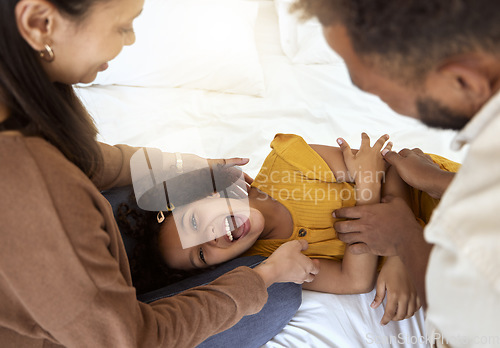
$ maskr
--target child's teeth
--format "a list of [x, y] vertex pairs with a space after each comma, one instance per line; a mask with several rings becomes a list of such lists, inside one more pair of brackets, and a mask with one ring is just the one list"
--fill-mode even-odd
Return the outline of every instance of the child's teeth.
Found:
[[225, 225], [226, 233], [230, 240], [231, 241], [233, 241], [233, 237], [230, 229], [229, 223], [227, 219], [223, 220], [225, 221]]

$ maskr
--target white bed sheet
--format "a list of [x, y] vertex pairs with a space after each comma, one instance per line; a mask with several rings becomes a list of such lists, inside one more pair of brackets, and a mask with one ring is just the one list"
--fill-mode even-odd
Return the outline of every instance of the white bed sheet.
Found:
[[370, 305], [375, 295], [375, 290], [368, 294], [354, 295], [337, 295], [318, 293], [311, 291], [303, 290], [303, 302], [298, 312], [281, 333], [263, 347], [269, 348], [286, 347], [344, 348], [369, 347], [379, 348], [386, 347], [427, 347], [424, 332], [424, 320], [423, 311], [419, 310], [412, 318], [397, 322], [391, 322], [385, 326], [380, 325], [380, 320], [383, 315], [383, 308], [371, 309]]
[[[281, 49], [275, 8], [272, 1], [260, 1], [259, 15], [256, 27], [256, 39], [267, 88], [263, 98], [178, 88], [148, 88], [113, 86], [98, 86], [78, 88], [77, 92], [94, 117], [100, 131], [100, 140], [112, 144], [122, 143], [137, 146], [157, 147], [165, 151], [189, 152], [213, 158], [238, 156], [249, 157], [252, 161], [244, 169], [251, 175], [255, 175], [269, 151], [269, 145], [276, 133], [294, 133], [302, 136], [309, 142], [336, 146], [335, 139], [342, 136], [355, 148], [360, 145], [360, 132], [365, 131], [374, 138], [386, 133], [390, 134], [396, 149], [419, 147], [427, 152], [439, 154], [459, 162], [467, 151], [453, 152], [448, 148], [455, 132], [430, 129], [415, 120], [397, 115], [376, 97], [363, 93], [352, 85], [344, 65], [292, 65]], [[426, 346], [420, 342], [424, 332], [422, 311], [412, 318], [382, 327], [379, 323], [384, 309], [373, 310], [369, 307], [375, 293], [360, 295], [333, 295], [304, 291], [302, 306], [290, 324], [265, 347], [402, 347]]]

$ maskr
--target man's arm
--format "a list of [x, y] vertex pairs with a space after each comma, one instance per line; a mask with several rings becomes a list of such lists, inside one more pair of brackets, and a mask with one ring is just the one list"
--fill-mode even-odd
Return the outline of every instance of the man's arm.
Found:
[[387, 152], [384, 157], [386, 161], [394, 167], [398, 172], [400, 177], [409, 185], [417, 189], [428, 193], [431, 197], [440, 199], [454, 177], [455, 173], [443, 170], [432, 160], [430, 156], [424, 153], [420, 149], [416, 148], [411, 150], [407, 149], [403, 149], [398, 153], [391, 151]]

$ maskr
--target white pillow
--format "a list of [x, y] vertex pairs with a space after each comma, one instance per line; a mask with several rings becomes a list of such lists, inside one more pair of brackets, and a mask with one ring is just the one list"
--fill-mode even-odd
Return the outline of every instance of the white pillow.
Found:
[[275, 0], [276, 9], [278, 14], [281, 44], [284, 52], [291, 61], [295, 64], [338, 64], [344, 62], [328, 45], [324, 37], [321, 25], [318, 20], [314, 18], [304, 22], [298, 19], [298, 14], [289, 12], [290, 5], [296, 0]]
[[150, 87], [184, 87], [258, 96], [262, 96], [265, 89], [263, 71], [259, 61], [255, 43], [254, 28], [258, 10], [258, 3], [238, 0], [146, 0], [143, 12], [134, 24], [137, 39], [135, 44], [125, 48], [116, 59], [110, 62], [108, 70], [99, 74], [93, 84], [110, 85], [108, 84]]

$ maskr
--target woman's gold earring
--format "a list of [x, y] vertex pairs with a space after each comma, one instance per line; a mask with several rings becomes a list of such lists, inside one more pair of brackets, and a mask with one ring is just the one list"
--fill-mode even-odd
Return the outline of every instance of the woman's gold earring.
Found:
[[166, 206], [166, 210], [170, 212], [172, 212], [175, 208], [174, 204], [173, 204], [169, 202], [168, 202]]
[[45, 60], [45, 61], [50, 63], [50, 62], [54, 61], [55, 57], [55, 55], [51, 47], [47, 44], [45, 44], [44, 47], [45, 48], [44, 50], [39, 52], [40, 57]]
[[158, 223], [162, 223], [165, 219], [165, 217], [163, 213], [163, 211], [160, 211], [157, 215], [157, 219]]

